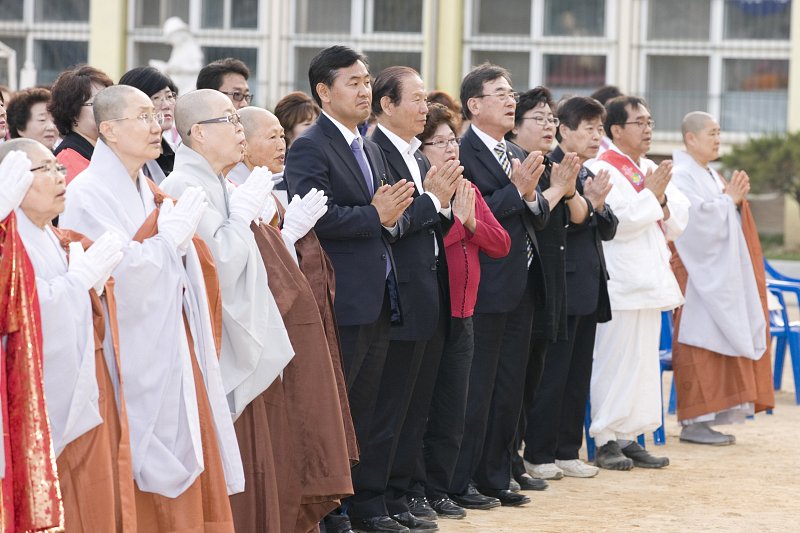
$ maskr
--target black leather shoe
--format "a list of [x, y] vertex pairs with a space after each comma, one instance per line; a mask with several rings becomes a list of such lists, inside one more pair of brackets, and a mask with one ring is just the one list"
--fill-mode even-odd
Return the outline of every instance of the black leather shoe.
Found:
[[409, 512], [399, 514], [391, 516], [391, 518], [401, 525], [407, 527], [411, 533], [421, 533], [437, 531], [440, 530], [435, 522], [418, 518]]
[[662, 468], [669, 465], [669, 459], [666, 457], [658, 457], [654, 456], [647, 451], [636, 442], [634, 441], [621, 450], [624, 455], [633, 461], [634, 466], [642, 468]]
[[419, 518], [426, 520], [437, 520], [437, 513], [431, 506], [426, 497], [412, 497], [408, 499], [408, 505], [410, 513]]
[[352, 529], [351, 522], [346, 514], [337, 514], [331, 513], [324, 518], [324, 524], [326, 533], [354, 533]]
[[410, 533], [408, 528], [400, 524], [388, 516], [377, 516], [365, 518], [355, 518], [351, 519], [352, 526], [355, 531], [363, 533]]
[[501, 502], [496, 498], [486, 496], [478, 492], [476, 488], [470, 485], [467, 490], [466, 494], [451, 494], [450, 496], [451, 500], [461, 507], [466, 509], [485, 510], [500, 506]]
[[510, 507], [523, 505], [531, 502], [529, 497], [519, 493], [515, 493], [507, 489], [479, 489], [482, 494], [498, 499], [502, 506], [508, 506]]
[[549, 487], [549, 483], [546, 480], [534, 478], [528, 474], [522, 474], [517, 480], [518, 483], [523, 491], [532, 490], [540, 491], [545, 490]]
[[466, 517], [466, 512], [464, 508], [458, 505], [449, 498], [442, 498], [431, 502], [430, 503], [432, 509], [436, 512], [438, 516], [443, 518], [458, 519]]

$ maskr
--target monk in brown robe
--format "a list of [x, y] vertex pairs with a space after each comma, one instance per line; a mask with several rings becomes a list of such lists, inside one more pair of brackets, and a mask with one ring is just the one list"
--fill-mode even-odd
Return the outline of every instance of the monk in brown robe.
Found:
[[124, 239], [123, 260], [114, 271], [119, 327], [120, 370], [124, 383], [131, 442], [138, 532], [232, 532], [233, 524], [228, 495], [244, 489], [241, 462], [225, 395], [218, 361], [219, 319], [213, 263], [202, 242], [192, 238], [206, 205], [202, 191], [192, 189], [173, 205], [140, 171], [145, 161], [159, 156], [161, 115], [155, 112], [151, 100], [135, 88], [115, 85], [96, 94], [93, 109], [101, 136], [88, 169], [69, 184], [66, 209], [59, 222], [92, 238], [110, 230]]
[[712, 425], [743, 422], [747, 415], [772, 408], [774, 404], [770, 350], [769, 325], [762, 251], [757, 230], [746, 197], [750, 187], [747, 173], [736, 171], [728, 182], [710, 167], [709, 163], [718, 157], [720, 126], [713, 117], [703, 112], [691, 112], [683, 119], [682, 129], [686, 150], [674, 152], [673, 183], [690, 199], [691, 205], [688, 227], [672, 246], [672, 267], [686, 300], [675, 316], [673, 356], [678, 418], [682, 425], [681, 441], [709, 445], [726, 445], [735, 443], [735, 436], [712, 429]]

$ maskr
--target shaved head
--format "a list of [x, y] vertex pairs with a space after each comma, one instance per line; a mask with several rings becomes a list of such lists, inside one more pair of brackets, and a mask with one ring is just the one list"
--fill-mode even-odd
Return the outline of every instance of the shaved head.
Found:
[[94, 98], [93, 109], [95, 121], [99, 129], [100, 123], [104, 121], [122, 118], [131, 102], [136, 100], [137, 95], [143, 96], [149, 102], [149, 97], [139, 90], [131, 86], [123, 85], [115, 85], [103, 89], [96, 94]]
[[34, 155], [38, 155], [39, 148], [49, 152], [46, 147], [36, 140], [28, 138], [15, 138], [0, 144], [0, 162], [12, 151], [17, 150], [23, 151], [30, 159]]
[[257, 135], [257, 132], [262, 128], [272, 126], [275, 122], [279, 122], [276, 116], [268, 110], [253, 106], [249, 106], [242, 109], [238, 112], [243, 126], [246, 138], [250, 140], [253, 135]]
[[192, 126], [203, 120], [221, 116], [226, 108], [230, 108], [235, 111], [229, 98], [224, 94], [212, 89], [200, 89], [187, 93], [179, 98], [176, 105], [175, 118], [175, 123], [182, 140], [187, 146], [191, 146], [191, 138], [190, 133]]
[[681, 126], [682, 136], [685, 142], [686, 136], [689, 133], [696, 133], [702, 130], [711, 122], [715, 122], [714, 117], [708, 113], [700, 111], [694, 111], [687, 114], [683, 119]]

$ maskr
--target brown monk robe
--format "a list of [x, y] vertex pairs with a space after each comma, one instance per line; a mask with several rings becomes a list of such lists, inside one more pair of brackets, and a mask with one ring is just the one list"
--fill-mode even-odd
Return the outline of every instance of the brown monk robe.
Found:
[[[57, 465], [64, 508], [65, 531], [95, 533], [101, 531], [136, 532], [136, 515], [130, 441], [124, 397], [124, 386], [119, 375], [119, 350], [113, 277], [105, 285], [104, 294], [109, 316], [108, 330], [112, 337], [114, 368], [114, 374], [119, 381], [119, 396], [116, 398], [103, 348], [103, 344], [107, 330], [103, 304], [95, 291], [90, 289], [94, 332], [96, 376], [99, 392], [98, 406], [103, 423], [66, 445], [57, 459]], [[92, 243], [79, 233], [62, 229], [52, 228], [68, 255], [70, 242], [81, 242], [85, 248]]]
[[[756, 361], [743, 357], [731, 357], [677, 342], [682, 308], [675, 312], [675, 322], [673, 350], [673, 366], [677, 400], [678, 420], [692, 419], [702, 415], [721, 411], [745, 403], [754, 403], [756, 413], [774, 407], [774, 393], [772, 382], [769, 329], [766, 329], [767, 349], [762, 357]], [[748, 202], [744, 199], [741, 209], [742, 228], [749, 252], [767, 325], [769, 323], [763, 254], [756, 227]], [[674, 246], [670, 244], [672, 250], [671, 265], [682, 290], [685, 294], [688, 275]]]
[[[340, 499], [352, 495], [349, 452], [334, 366], [323, 324], [311, 286], [288, 251], [279, 231], [271, 226], [263, 224], [252, 228], [267, 271], [269, 287], [274, 296], [296, 355], [284, 370], [282, 380], [272, 385], [282, 387], [287, 430], [280, 442], [272, 441], [280, 499], [280, 531], [302, 533], [316, 530], [319, 521], [339, 505]], [[240, 441], [243, 458], [248, 455]], [[274, 425], [270, 427], [274, 437], [277, 431]]]
[[300, 268], [310, 285], [316, 301], [322, 320], [331, 355], [347, 442], [348, 455], [352, 467], [359, 462], [359, 449], [350, 409], [346, 383], [344, 375], [339, 336], [334, 311], [335, 279], [333, 266], [329, 258], [323, 249], [315, 232], [312, 230], [296, 242], [295, 246]]
[[[204, 470], [189, 488], [176, 498], [170, 498], [156, 493], [144, 492], [135, 487], [138, 532], [142, 533], [165, 532], [184, 533], [229, 533], [234, 531], [233, 521], [214, 423], [203, 376], [197, 362], [191, 333], [184, 314], [184, 321], [190, 352], [199, 414]], [[221, 336], [221, 309], [218, 283], [212, 256], [204, 242], [195, 235], [193, 242], [199, 256], [204, 277], [218, 352]], [[157, 234], [157, 220], [160, 209], [154, 209], [134, 237], [135, 241], [140, 242]], [[156, 206], [160, 206], [166, 196], [148, 179], [148, 184], [153, 192]]]

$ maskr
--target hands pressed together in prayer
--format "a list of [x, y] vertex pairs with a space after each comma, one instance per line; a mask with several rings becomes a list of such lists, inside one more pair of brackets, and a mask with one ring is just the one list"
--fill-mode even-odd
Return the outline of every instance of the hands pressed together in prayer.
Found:
[[122, 249], [125, 243], [118, 235], [110, 231], [105, 231], [85, 252], [80, 242], [71, 242], [69, 246], [70, 253], [69, 258], [68, 273], [74, 275], [86, 290], [94, 289], [98, 296], [102, 295], [105, 283], [111, 275], [113, 271], [123, 258]]
[[655, 170], [649, 170], [644, 179], [644, 187], [650, 190], [661, 204], [665, 204], [665, 190], [671, 179], [672, 175], [672, 160], [666, 160], [661, 162]]
[[593, 177], [588, 177], [584, 183], [583, 188], [583, 195], [592, 205], [595, 211], [599, 212], [603, 212], [605, 208], [605, 200], [613, 185], [610, 181], [610, 175], [608, 169], [602, 169]]
[[544, 163], [544, 157], [540, 151], [532, 151], [522, 163], [517, 159], [512, 159], [512, 170], [510, 178], [511, 182], [515, 185], [523, 199], [529, 202], [536, 200], [536, 188], [545, 169]]
[[430, 192], [438, 198], [442, 207], [448, 207], [451, 199], [455, 193], [462, 176], [463, 168], [457, 159], [453, 159], [444, 163], [439, 170], [436, 166], [432, 166], [426, 175], [423, 183], [423, 187], [426, 192]]
[[0, 164], [0, 220], [4, 220], [11, 212], [20, 205], [33, 181], [33, 175], [30, 170], [32, 165], [30, 160], [24, 152], [18, 150], [14, 150], [9, 153]]
[[302, 198], [298, 195], [294, 195], [286, 210], [282, 231], [282, 235], [287, 244], [292, 246], [312, 229], [316, 223], [328, 210], [327, 203], [328, 198], [323, 191], [313, 188]]
[[734, 173], [725, 188], [725, 194], [729, 195], [737, 207], [740, 206], [750, 190], [750, 182], [749, 177], [745, 171], [737, 171], [732, 172]]
[[462, 179], [457, 186], [453, 203], [453, 214], [462, 224], [466, 228], [474, 234], [476, 228], [475, 205], [475, 190], [468, 180]]
[[181, 254], [185, 254], [207, 205], [205, 192], [199, 187], [188, 187], [174, 205], [171, 199], [165, 199], [161, 206], [157, 222], [159, 234], [167, 237], [176, 247]]
[[371, 204], [377, 210], [381, 224], [386, 227], [392, 227], [402, 215], [405, 210], [411, 205], [414, 188], [414, 183], [403, 179], [392, 185], [385, 184], [380, 186], [376, 191], [372, 199]]
[[[231, 196], [229, 209], [231, 218], [236, 218], [248, 225], [260, 215], [270, 214], [263, 212], [268, 204], [274, 184], [271, 172], [265, 167], [255, 167], [245, 182], [238, 187]], [[269, 216], [268, 222], [273, 217]]]
[[550, 188], [559, 191], [563, 197], [570, 197], [575, 194], [577, 182], [577, 177], [580, 170], [581, 164], [577, 154], [573, 152], [570, 152], [565, 154], [560, 164], [553, 163], [550, 179]]

